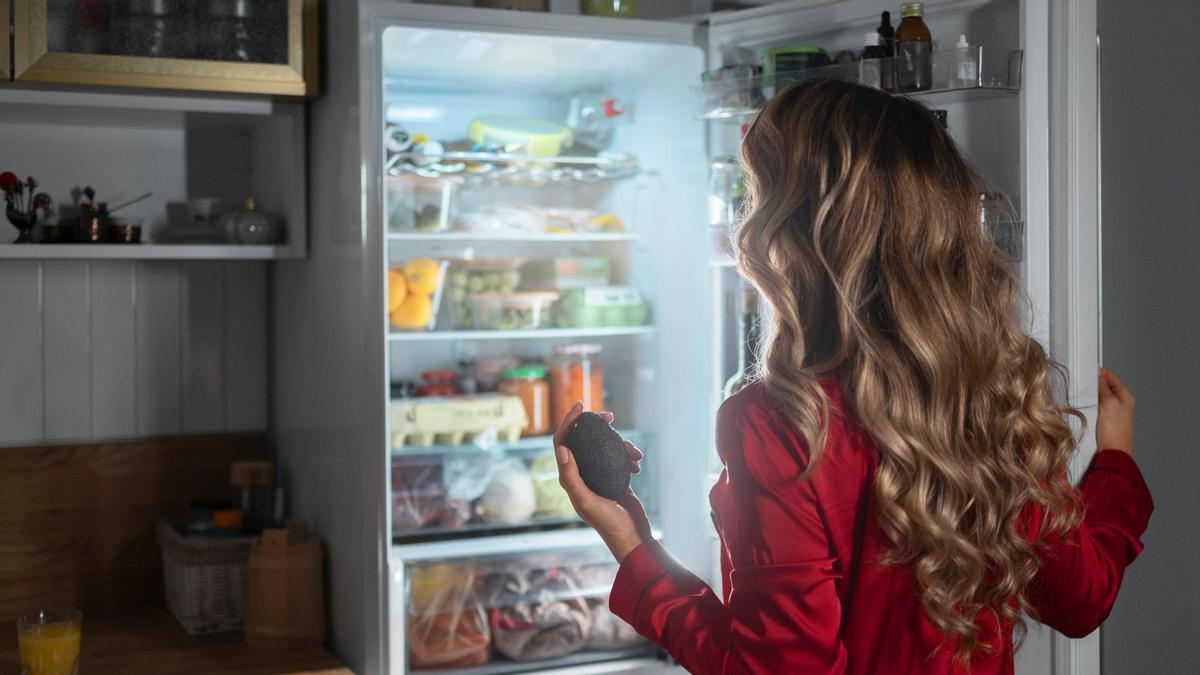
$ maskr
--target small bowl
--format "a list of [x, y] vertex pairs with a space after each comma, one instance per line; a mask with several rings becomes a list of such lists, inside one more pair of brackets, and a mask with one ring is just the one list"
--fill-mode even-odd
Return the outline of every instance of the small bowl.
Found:
[[133, 224], [122, 224], [118, 223], [109, 225], [107, 241], [110, 243], [135, 244], [140, 243], [142, 226]]
[[42, 225], [42, 239], [43, 243], [72, 243], [75, 238], [75, 228], [74, 224], [59, 223], [55, 224]]

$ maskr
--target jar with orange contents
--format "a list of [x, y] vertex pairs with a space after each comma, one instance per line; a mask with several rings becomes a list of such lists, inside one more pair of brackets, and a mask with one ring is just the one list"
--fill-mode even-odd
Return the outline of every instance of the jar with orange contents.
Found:
[[552, 428], [550, 413], [550, 387], [546, 380], [546, 369], [540, 366], [527, 366], [520, 368], [505, 370], [497, 387], [498, 392], [519, 397], [522, 401], [528, 418], [527, 424], [522, 431], [522, 436], [534, 436], [548, 434]]
[[604, 395], [604, 368], [600, 358], [601, 346], [597, 344], [572, 344], [555, 347], [550, 374], [552, 399], [552, 418], [556, 424], [562, 420], [576, 401], [581, 401], [585, 410], [600, 412], [605, 410]]

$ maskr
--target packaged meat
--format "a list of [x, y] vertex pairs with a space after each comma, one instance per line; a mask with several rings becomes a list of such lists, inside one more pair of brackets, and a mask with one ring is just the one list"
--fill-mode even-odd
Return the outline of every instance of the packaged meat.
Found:
[[393, 534], [403, 534], [426, 528], [456, 529], [462, 527], [470, 518], [470, 500], [451, 498], [443, 478], [443, 468], [438, 458], [403, 458], [395, 460], [391, 474], [392, 496]]
[[480, 665], [489, 662], [491, 633], [487, 615], [479, 595], [482, 576], [474, 566], [462, 564], [437, 564], [411, 568], [409, 573], [408, 632], [409, 664], [414, 668], [461, 667]]
[[497, 652], [515, 661], [532, 661], [559, 658], [583, 649], [587, 645], [592, 629], [591, 611], [586, 600], [580, 597], [578, 582], [563, 568], [556, 567], [547, 569], [512, 570], [490, 576], [487, 583], [487, 601], [494, 646]]

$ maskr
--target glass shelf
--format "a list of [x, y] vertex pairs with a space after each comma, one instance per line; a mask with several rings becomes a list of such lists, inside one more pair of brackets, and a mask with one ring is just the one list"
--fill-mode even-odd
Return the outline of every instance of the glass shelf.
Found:
[[[707, 81], [692, 87], [695, 116], [701, 119], [741, 121], [756, 114], [781, 86], [792, 83], [816, 79], [829, 79], [859, 82], [859, 62], [799, 70], [781, 72], [768, 76], [757, 75], [750, 77], [708, 77]], [[979, 46], [945, 50], [933, 53], [933, 86], [927, 90], [900, 93], [907, 96], [921, 97], [952, 92], [988, 91], [1006, 93], [1019, 93], [1021, 86], [1023, 51], [1019, 49]], [[958, 79], [958, 63], [972, 60], [976, 65], [976, 76], [970, 80]], [[884, 66], [895, 63], [895, 57], [881, 60]]]
[[652, 326], [604, 328], [555, 328], [535, 330], [467, 330], [392, 332], [387, 336], [390, 342], [404, 342], [438, 340], [487, 340], [532, 339], [589, 338], [647, 335], [652, 334], [656, 328]]
[[446, 152], [441, 154], [396, 153], [389, 156], [385, 168], [389, 175], [398, 176], [410, 175], [433, 180], [454, 176], [461, 177], [469, 185], [522, 185], [535, 186], [556, 184], [595, 183], [636, 177], [640, 171], [636, 158], [622, 153], [604, 153], [593, 156], [572, 156], [538, 157], [514, 154], [477, 152]]
[[470, 243], [489, 242], [544, 243], [582, 243], [635, 241], [638, 237], [634, 233], [624, 232], [572, 233], [555, 234], [551, 233], [537, 234], [523, 234], [519, 233], [493, 234], [451, 231], [452, 232], [408, 233], [388, 233], [387, 240], [394, 242], [466, 242]]

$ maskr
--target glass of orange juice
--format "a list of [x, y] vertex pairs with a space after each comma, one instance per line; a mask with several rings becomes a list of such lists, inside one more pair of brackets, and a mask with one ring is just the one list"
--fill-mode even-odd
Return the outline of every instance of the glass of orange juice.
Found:
[[18, 623], [19, 650], [22, 666], [22, 675], [77, 675], [80, 649], [82, 614], [79, 610], [44, 610], [19, 618]]

